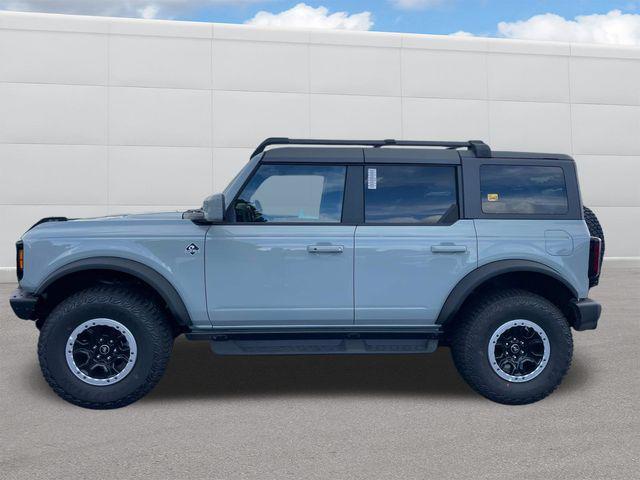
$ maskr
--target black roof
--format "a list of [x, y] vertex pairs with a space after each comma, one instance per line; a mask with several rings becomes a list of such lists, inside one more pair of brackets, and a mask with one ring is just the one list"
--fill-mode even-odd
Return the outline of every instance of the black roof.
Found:
[[433, 147], [442, 147], [450, 149], [466, 148], [473, 152], [476, 157], [491, 157], [491, 150], [485, 143], [479, 140], [471, 140], [463, 142], [457, 141], [424, 141], [402, 140], [389, 139], [379, 140], [355, 140], [333, 139], [292, 139], [284, 137], [271, 137], [264, 140], [256, 149], [253, 153], [252, 157], [264, 151], [268, 146], [275, 145], [293, 145], [334, 146], [367, 146], [376, 148], [394, 146]]
[[[493, 151], [483, 141], [450, 142], [394, 140], [344, 140], [310, 139], [268, 138], [257, 147], [252, 156], [263, 153], [262, 162], [300, 162], [303, 158], [304, 162], [377, 163], [427, 163], [460, 164], [462, 158], [497, 158], [573, 160], [569, 155], [559, 154]], [[267, 149], [268, 146], [287, 145], [286, 147]]]

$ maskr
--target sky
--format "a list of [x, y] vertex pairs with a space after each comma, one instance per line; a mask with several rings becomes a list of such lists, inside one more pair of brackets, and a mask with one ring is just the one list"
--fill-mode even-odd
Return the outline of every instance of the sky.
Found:
[[278, 27], [325, 28], [415, 33], [469, 35], [545, 40], [582, 42], [640, 46], [640, 0], [380, 0], [376, 1], [354, 0], [339, 1], [327, 0], [301, 2], [282, 0], [0, 0], [0, 9], [26, 11], [133, 17], [247, 24]]

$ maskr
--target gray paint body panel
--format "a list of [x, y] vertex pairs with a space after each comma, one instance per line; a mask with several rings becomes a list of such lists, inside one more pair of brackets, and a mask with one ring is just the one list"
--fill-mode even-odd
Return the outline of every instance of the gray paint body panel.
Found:
[[[59, 269], [75, 261], [97, 257], [117, 257], [141, 263], [153, 269], [165, 278], [182, 298], [194, 326], [210, 326], [206, 309], [204, 278], [204, 239], [208, 226], [199, 226], [188, 220], [183, 220], [181, 211], [172, 213], [130, 215], [46, 223], [27, 232], [23, 237], [25, 248], [25, 274], [20, 284], [26, 291], [35, 292], [52, 275]], [[193, 242], [201, 249], [192, 256], [185, 248]]]
[[[478, 244], [478, 265], [480, 266], [501, 260], [529, 260], [548, 266], [557, 272], [578, 292], [579, 298], [585, 298], [588, 293], [588, 266], [590, 234], [584, 220], [501, 220], [477, 219], [473, 221], [476, 227]], [[572, 251], [564, 255], [548, 254], [549, 231], [553, 232], [561, 230], [570, 237], [572, 244]]]
[[[223, 326], [248, 324], [259, 326], [297, 325], [317, 326], [328, 325], [353, 325], [353, 267], [355, 226], [305, 225], [229, 224], [212, 226], [207, 235], [206, 246], [206, 267], [207, 301], [213, 326]], [[309, 251], [308, 246], [343, 246], [342, 253], [314, 253]]]
[[[460, 279], [477, 267], [477, 255], [476, 236], [473, 220], [461, 220], [448, 226], [358, 226], [356, 232], [355, 295], [355, 309], [356, 325], [433, 325], [448, 295]], [[465, 252], [451, 251], [432, 249], [441, 246], [465, 247]]]

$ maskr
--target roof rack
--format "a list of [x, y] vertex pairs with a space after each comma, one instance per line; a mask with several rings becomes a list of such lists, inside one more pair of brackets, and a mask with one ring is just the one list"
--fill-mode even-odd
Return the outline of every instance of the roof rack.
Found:
[[418, 141], [389, 139], [379, 140], [341, 140], [319, 139], [292, 139], [284, 137], [271, 137], [260, 143], [251, 156], [254, 156], [263, 152], [268, 146], [275, 145], [336, 145], [359, 146], [370, 146], [376, 148], [388, 146], [409, 146], [432, 147], [442, 147], [449, 149], [467, 148], [469, 151], [473, 152], [476, 157], [487, 158], [491, 157], [492, 153], [490, 147], [482, 141], [478, 140], [472, 140], [464, 142], [442, 141]]

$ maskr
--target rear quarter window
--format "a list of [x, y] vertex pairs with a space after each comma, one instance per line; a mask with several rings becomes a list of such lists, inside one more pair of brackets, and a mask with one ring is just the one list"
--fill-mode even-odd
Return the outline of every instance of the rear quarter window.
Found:
[[558, 215], [566, 214], [568, 210], [568, 202], [566, 184], [563, 170], [559, 167], [549, 166], [493, 165], [481, 165], [480, 170], [480, 183], [482, 211], [487, 214]]

